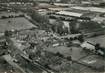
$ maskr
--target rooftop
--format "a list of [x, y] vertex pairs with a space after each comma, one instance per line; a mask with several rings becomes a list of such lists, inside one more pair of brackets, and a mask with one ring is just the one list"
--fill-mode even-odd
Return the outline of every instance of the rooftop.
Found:
[[95, 12], [104, 13], [105, 13], [105, 9], [104, 8], [94, 7], [85, 7], [77, 6], [79, 7], [76, 6], [74, 7], [70, 7], [74, 9], [86, 10]]
[[79, 17], [83, 16], [82, 15], [82, 13], [71, 12], [67, 11], [62, 11], [55, 13], [58, 14], [70, 16]]

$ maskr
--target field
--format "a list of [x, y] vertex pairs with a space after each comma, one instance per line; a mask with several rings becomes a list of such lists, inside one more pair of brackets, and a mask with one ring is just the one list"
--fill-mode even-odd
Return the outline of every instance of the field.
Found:
[[33, 25], [33, 24], [26, 19], [22, 17], [17, 17], [19, 18], [10, 18], [4, 19], [0, 19], [0, 32], [4, 32], [6, 30], [10, 30], [14, 29], [17, 30], [28, 29], [36, 26]]
[[96, 44], [97, 43], [101, 44], [102, 47], [105, 47], [105, 35], [100, 35], [102, 36], [92, 37], [94, 38], [89, 38], [86, 40]]

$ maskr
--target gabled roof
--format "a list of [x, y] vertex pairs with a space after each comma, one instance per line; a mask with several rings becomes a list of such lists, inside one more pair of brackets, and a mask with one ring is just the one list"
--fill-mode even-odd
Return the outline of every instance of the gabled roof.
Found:
[[67, 11], [60, 11], [55, 14], [58, 14], [70, 16], [79, 17], [83, 16], [82, 15], [82, 13], [71, 12]]
[[76, 7], [70, 7], [74, 9], [87, 10], [95, 12], [105, 13], [105, 8], [93, 7], [85, 7], [77, 6], [79, 7], [75, 6]]

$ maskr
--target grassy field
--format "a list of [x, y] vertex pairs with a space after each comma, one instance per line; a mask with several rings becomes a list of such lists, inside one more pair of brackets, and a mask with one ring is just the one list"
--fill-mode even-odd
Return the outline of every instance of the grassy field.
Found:
[[0, 32], [4, 32], [6, 30], [16, 29], [17, 30], [28, 29], [32, 27], [35, 27], [33, 24], [26, 19], [22, 17], [17, 17], [19, 18], [10, 18], [4, 19], [0, 19]]
[[97, 43], [101, 43], [99, 44], [103, 47], [105, 47], [105, 35], [102, 35], [100, 36], [89, 38], [86, 40], [96, 44]]

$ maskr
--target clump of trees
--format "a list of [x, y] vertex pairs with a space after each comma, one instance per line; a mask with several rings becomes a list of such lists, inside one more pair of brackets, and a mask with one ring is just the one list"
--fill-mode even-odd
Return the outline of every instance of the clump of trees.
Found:
[[62, 3], [67, 3], [71, 1], [72, 0], [61, 0]]
[[49, 17], [44, 15], [39, 14], [38, 11], [34, 10], [30, 8], [28, 8], [20, 11], [24, 12], [28, 12], [26, 13], [31, 17], [30, 21], [41, 29], [49, 29], [51, 25], [50, 25], [49, 21]]
[[4, 36], [6, 37], [10, 37], [12, 34], [12, 32], [7, 30], [4, 32]]
[[50, 27], [49, 18], [47, 16], [41, 15], [36, 11], [32, 11], [31, 13], [30, 11], [30, 15], [32, 19], [38, 23], [39, 23], [37, 26], [42, 29], [48, 29]]
[[84, 38], [83, 34], [82, 36], [81, 34], [78, 38], [78, 40], [82, 43], [85, 41]]
[[60, 36], [63, 32], [62, 25], [63, 27], [63, 22], [59, 20], [55, 20], [57, 21], [52, 25], [52, 30], [55, 32], [60, 34]]
[[69, 33], [68, 29], [70, 28], [66, 27], [65, 27], [64, 23], [62, 23], [64, 22], [59, 19], [58, 19], [53, 23], [55, 24], [52, 24], [51, 28], [53, 32], [55, 32], [61, 35], [65, 35], [67, 33], [68, 34]]
[[33, 11], [31, 15], [32, 19], [33, 19], [39, 23], [49, 23], [48, 17], [43, 15], [40, 15], [37, 11]]
[[70, 28], [70, 32], [73, 34], [79, 33], [79, 25], [77, 21], [78, 20], [74, 20], [69, 23]]

